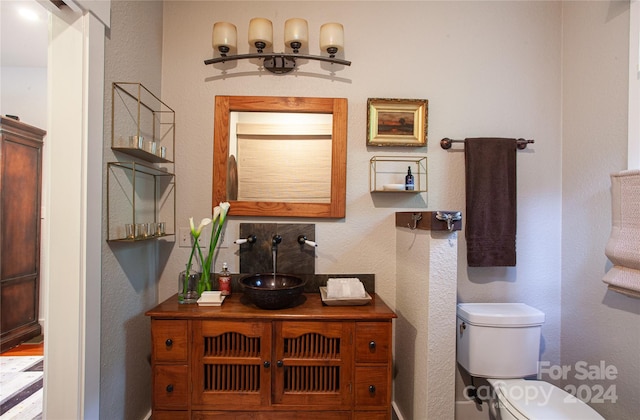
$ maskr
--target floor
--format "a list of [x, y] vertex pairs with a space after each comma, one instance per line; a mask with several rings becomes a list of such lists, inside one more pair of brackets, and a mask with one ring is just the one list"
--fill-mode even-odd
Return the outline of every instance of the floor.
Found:
[[42, 419], [43, 393], [43, 349], [44, 343], [41, 338], [22, 344], [0, 355], [0, 420], [18, 419], [22, 420], [35, 419]]

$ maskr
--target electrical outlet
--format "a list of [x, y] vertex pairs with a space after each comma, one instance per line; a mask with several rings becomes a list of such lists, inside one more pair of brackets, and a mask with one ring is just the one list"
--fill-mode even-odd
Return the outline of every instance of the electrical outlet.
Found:
[[[191, 230], [187, 227], [183, 227], [179, 229], [179, 247], [186, 248], [191, 248], [192, 244]], [[209, 243], [209, 232], [205, 228], [198, 239], [199, 247], [207, 247]]]
[[228, 248], [229, 246], [229, 242], [230, 242], [227, 237], [228, 236], [226, 230], [227, 229], [223, 229], [219, 238], [218, 245], [219, 248]]
[[179, 229], [179, 247], [186, 248], [190, 248], [191, 246], [191, 237], [190, 230], [191, 229], [183, 227]]

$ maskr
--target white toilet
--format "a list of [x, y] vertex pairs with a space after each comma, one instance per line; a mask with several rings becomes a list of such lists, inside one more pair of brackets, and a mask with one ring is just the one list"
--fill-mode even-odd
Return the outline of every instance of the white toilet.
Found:
[[527, 380], [522, 378], [537, 375], [541, 325], [544, 321], [544, 313], [527, 305], [520, 303], [460, 303], [457, 309], [457, 362], [473, 377], [486, 378], [492, 388], [490, 395], [489, 408], [492, 418], [503, 420], [592, 419], [604, 419], [599, 414], [585, 403], [559, 388], [541, 380]]

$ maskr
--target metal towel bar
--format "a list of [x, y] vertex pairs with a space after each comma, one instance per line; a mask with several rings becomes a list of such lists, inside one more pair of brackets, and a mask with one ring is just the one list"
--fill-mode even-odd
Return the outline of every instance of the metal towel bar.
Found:
[[[464, 140], [458, 140], [447, 138], [443, 138], [440, 142], [441, 147], [446, 150], [446, 149], [450, 149], [452, 147], [452, 143], [463, 143], [466, 141]], [[526, 148], [528, 144], [532, 144], [536, 141], [533, 140], [519, 139], [516, 140], [518, 150], [519, 149], [522, 150]]]

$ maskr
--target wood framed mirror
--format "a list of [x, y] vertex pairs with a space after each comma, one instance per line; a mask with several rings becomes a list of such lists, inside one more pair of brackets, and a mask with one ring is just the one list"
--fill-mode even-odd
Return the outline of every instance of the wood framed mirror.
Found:
[[345, 218], [346, 190], [347, 100], [342, 98], [280, 97], [250, 96], [215, 96], [213, 167], [213, 207], [227, 200], [231, 204], [229, 215], [243, 216], [337, 218]]

